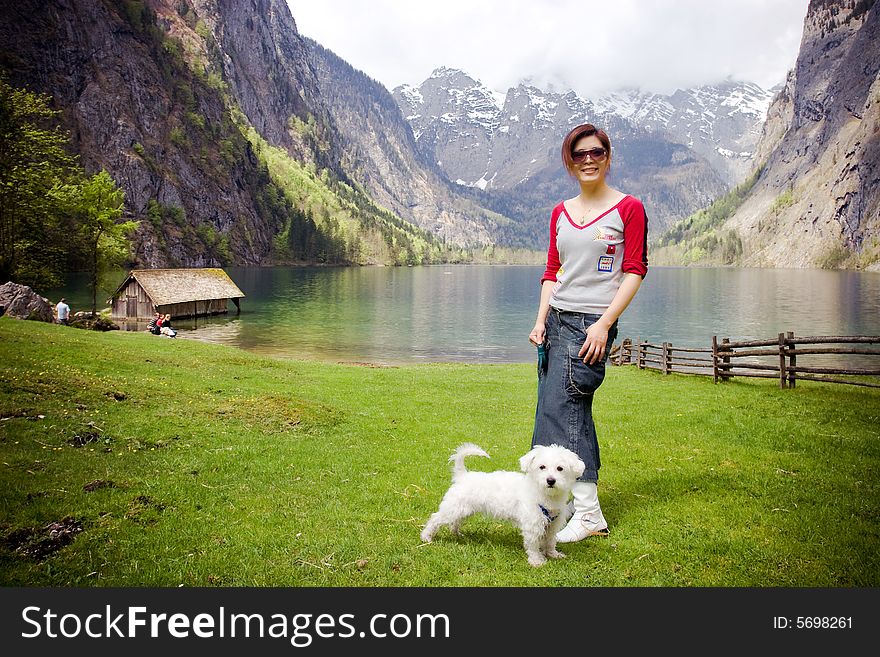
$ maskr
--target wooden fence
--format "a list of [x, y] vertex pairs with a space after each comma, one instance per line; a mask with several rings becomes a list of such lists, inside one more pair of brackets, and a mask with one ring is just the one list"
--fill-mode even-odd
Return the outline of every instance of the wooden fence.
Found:
[[[781, 388], [794, 388], [798, 380], [822, 381], [880, 388], [880, 367], [868, 367], [840, 366], [840, 359], [880, 365], [880, 336], [835, 336], [795, 337], [792, 332], [778, 334], [777, 339], [742, 341], [731, 341], [728, 337], [720, 341], [713, 335], [711, 348], [696, 348], [674, 347], [669, 341], [659, 344], [627, 338], [612, 348], [611, 363], [615, 365], [635, 365], [640, 368], [656, 369], [666, 374], [673, 372], [713, 376], [715, 382], [724, 382], [736, 376], [778, 379]], [[816, 357], [837, 359], [839, 364], [816, 362]]]

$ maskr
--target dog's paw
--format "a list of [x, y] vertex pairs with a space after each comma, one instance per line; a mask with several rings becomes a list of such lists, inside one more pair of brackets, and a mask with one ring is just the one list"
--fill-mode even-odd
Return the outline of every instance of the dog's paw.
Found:
[[546, 558], [542, 555], [529, 555], [528, 560], [529, 564], [534, 567], [538, 567], [543, 566], [546, 562]]
[[420, 537], [423, 543], [428, 543], [432, 542], [432, 536], [429, 532], [423, 531], [420, 535]]
[[547, 553], [547, 556], [554, 559], [561, 559], [566, 558], [565, 554], [555, 549]]

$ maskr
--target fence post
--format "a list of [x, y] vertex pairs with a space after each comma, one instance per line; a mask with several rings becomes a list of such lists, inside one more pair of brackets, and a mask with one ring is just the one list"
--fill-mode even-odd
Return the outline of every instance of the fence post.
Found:
[[793, 332], [788, 332], [787, 337], [789, 343], [788, 348], [789, 359], [788, 362], [788, 384], [789, 388], [794, 388], [796, 383], [796, 346]]
[[787, 384], [786, 362], [785, 343], [785, 333], [778, 333], [779, 355], [779, 380], [780, 388], [786, 388]]
[[642, 344], [641, 340], [638, 335], [636, 339], [636, 344], [635, 363], [638, 369], [643, 369], [642, 354]]
[[721, 378], [722, 382], [726, 382], [731, 377], [730, 370], [730, 350], [729, 346], [730, 340], [729, 338], [722, 338], [722, 348], [721, 350], [724, 354], [721, 359], [722, 363], [722, 371]]
[[631, 363], [632, 353], [632, 342], [631, 338], [624, 338], [621, 348], [621, 364], [627, 364]]
[[719, 376], [718, 361], [718, 353], [717, 336], [713, 335], [712, 338], [712, 351], [713, 373], [713, 383], [717, 384]]

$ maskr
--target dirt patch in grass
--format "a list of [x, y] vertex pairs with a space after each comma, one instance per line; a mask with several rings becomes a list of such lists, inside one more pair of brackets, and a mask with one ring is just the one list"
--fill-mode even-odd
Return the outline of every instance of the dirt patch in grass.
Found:
[[15, 418], [26, 418], [36, 414], [30, 409], [5, 409], [0, 409], [0, 421], [6, 421]]
[[100, 434], [96, 431], [90, 431], [86, 431], [78, 432], [66, 442], [73, 447], [82, 447], [88, 444], [97, 442], [101, 440]]
[[112, 441], [111, 436], [102, 435], [101, 429], [91, 421], [87, 426], [80, 430], [67, 440], [67, 444], [73, 447], [79, 448], [91, 444], [95, 444], [99, 443], [105, 447], [105, 451], [109, 451], [109, 446]]
[[83, 490], [86, 492], [93, 492], [100, 489], [105, 488], [117, 488], [116, 484], [112, 481], [108, 480], [95, 480], [88, 483], [83, 486]]
[[129, 505], [128, 511], [125, 514], [125, 518], [142, 525], [148, 525], [156, 523], [160, 519], [161, 513], [165, 510], [165, 505], [146, 495], [141, 495], [134, 498]]
[[60, 520], [51, 522], [40, 528], [25, 528], [14, 530], [3, 538], [3, 544], [8, 549], [27, 558], [37, 561], [42, 561], [53, 553], [71, 543], [77, 534], [83, 531], [83, 526], [80, 520], [68, 516]]

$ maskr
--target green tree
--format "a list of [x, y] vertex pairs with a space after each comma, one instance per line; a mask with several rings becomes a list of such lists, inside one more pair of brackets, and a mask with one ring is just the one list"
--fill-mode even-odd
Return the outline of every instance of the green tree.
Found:
[[87, 258], [87, 270], [90, 275], [90, 287], [92, 295], [92, 313], [97, 312], [97, 293], [100, 281], [109, 270], [121, 266], [129, 255], [130, 247], [128, 236], [136, 229], [138, 221], [116, 222], [123, 215], [124, 193], [106, 171], [102, 171], [78, 183], [57, 186], [53, 191], [53, 195], [58, 198], [69, 213], [76, 218], [78, 245]]
[[49, 193], [53, 187], [75, 175], [75, 159], [64, 150], [69, 137], [57, 124], [58, 111], [50, 109], [50, 97], [10, 86], [4, 74], [0, 71], [0, 283], [11, 280], [34, 287], [57, 285], [68, 268], [68, 253], [64, 245], [64, 237], [70, 234], [70, 221], [58, 208], [56, 198]]

